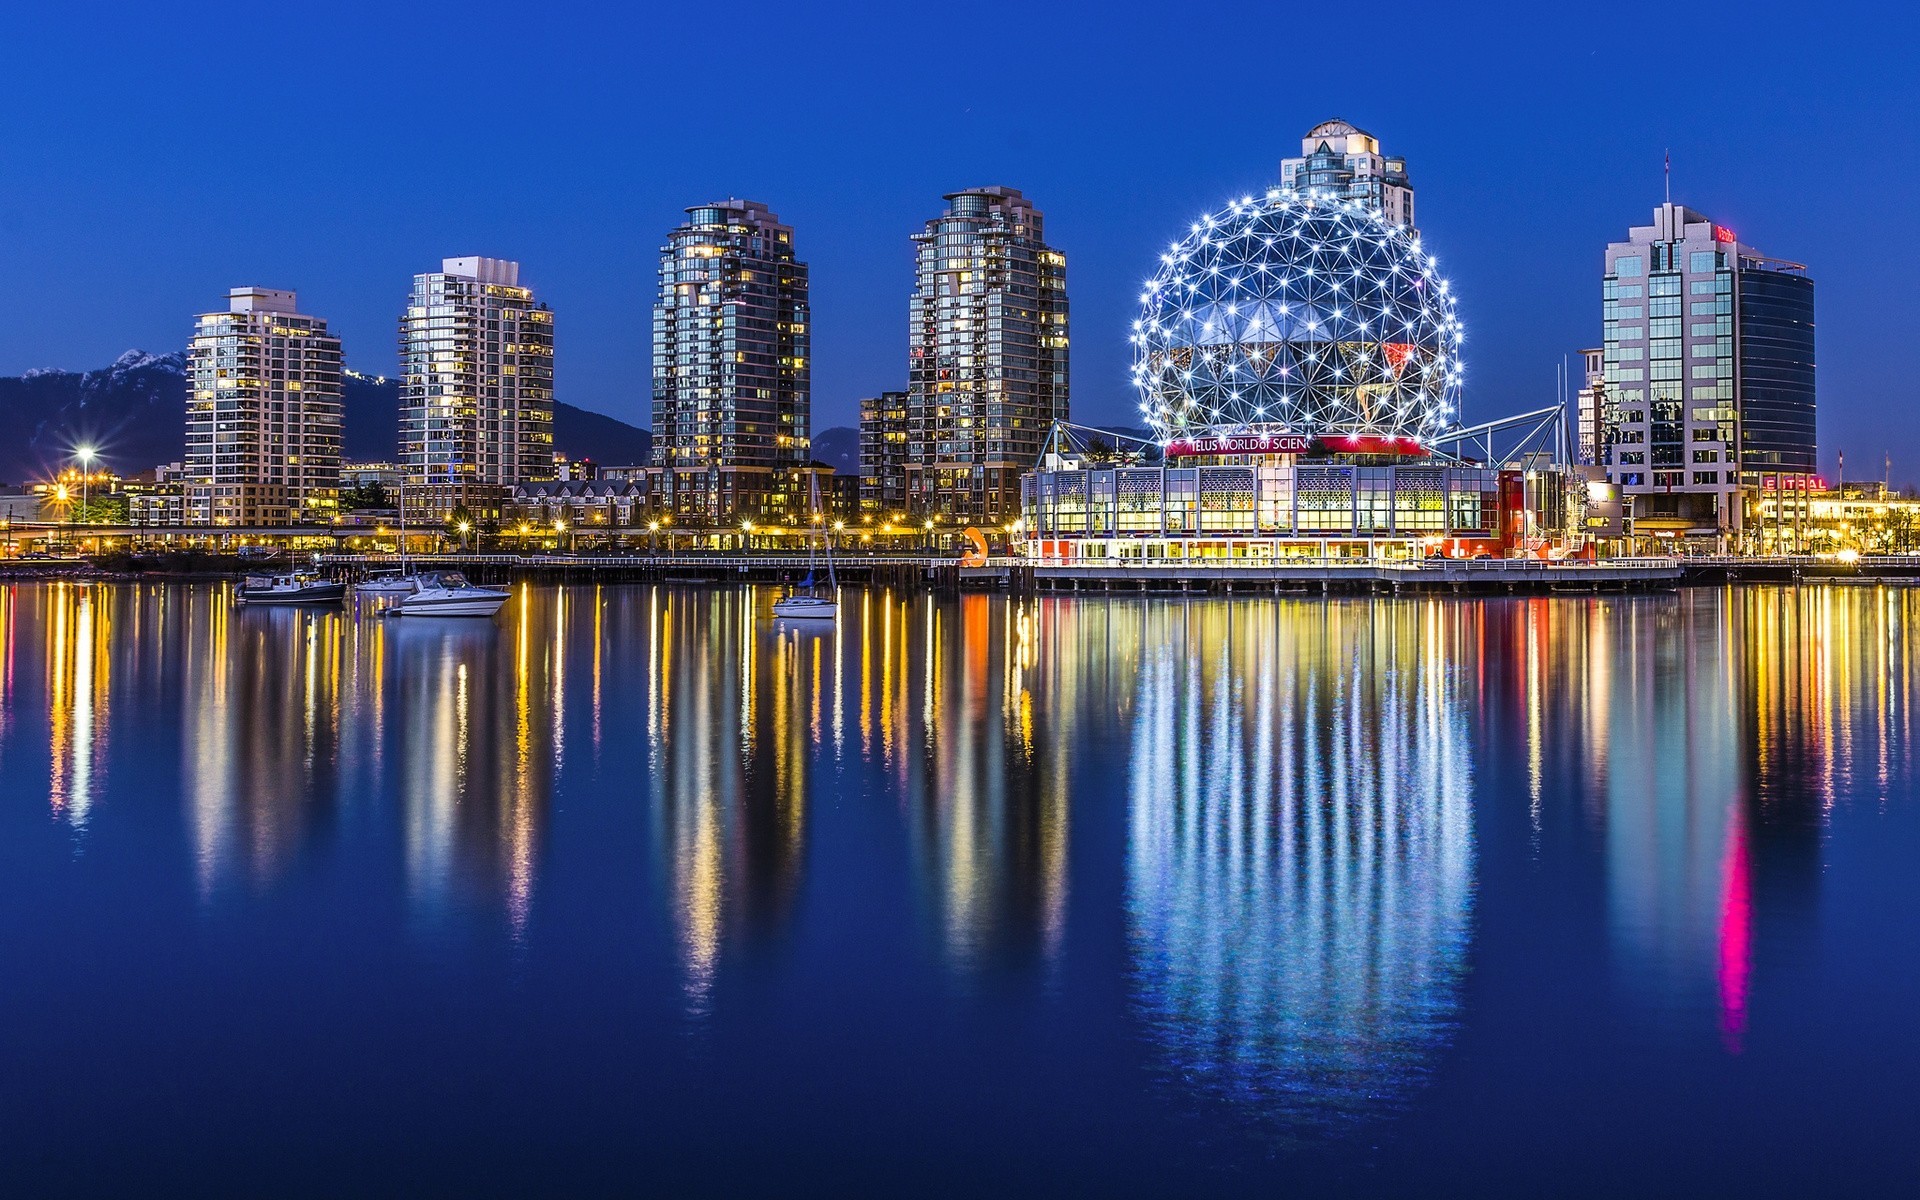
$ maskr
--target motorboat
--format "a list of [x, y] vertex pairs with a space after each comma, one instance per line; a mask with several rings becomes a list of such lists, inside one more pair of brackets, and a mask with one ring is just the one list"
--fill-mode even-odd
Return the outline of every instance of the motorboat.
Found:
[[[794, 592], [775, 601], [771, 610], [776, 618], [824, 620], [836, 620], [838, 616], [837, 587], [831, 541], [827, 541], [826, 554], [828, 581], [824, 596], [816, 586], [815, 565], [816, 541], [810, 538], [808, 572]], [[820, 530], [823, 520], [820, 508], [818, 475], [810, 472], [812, 514], [816, 531]]]
[[342, 602], [346, 591], [346, 583], [329, 580], [311, 571], [293, 571], [284, 573], [245, 576], [236, 594], [236, 602], [245, 605], [295, 605], [336, 604]]
[[377, 572], [354, 586], [355, 595], [375, 597], [404, 597], [418, 590], [420, 576], [402, 571]]
[[472, 585], [460, 572], [447, 571], [427, 573], [412, 577], [415, 582], [414, 590], [400, 598], [397, 604], [387, 610], [389, 615], [415, 617], [493, 617], [511, 596], [507, 590]]

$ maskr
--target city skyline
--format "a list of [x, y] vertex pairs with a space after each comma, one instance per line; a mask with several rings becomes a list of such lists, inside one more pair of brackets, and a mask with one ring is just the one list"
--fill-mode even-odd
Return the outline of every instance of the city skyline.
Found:
[[[1399, 28], [1441, 58], [1463, 86], [1440, 100], [1413, 86], [1376, 92], [1310, 60], [1240, 117], [1201, 128], [1151, 102], [1141, 81], [1159, 51], [1155, 32], [1135, 9], [1111, 28], [1090, 29], [1057, 14], [1042, 19], [1048, 31], [1104, 46], [1025, 97], [910, 98], [888, 112], [853, 95], [893, 80], [895, 65], [856, 83], [829, 77], [795, 98], [790, 136], [770, 138], [749, 157], [724, 141], [670, 157], [690, 102], [616, 82], [571, 25], [527, 46], [523, 71], [551, 95], [559, 168], [495, 192], [422, 193], [426, 168], [405, 155], [383, 122], [423, 85], [402, 80], [409, 32], [465, 44], [499, 28], [483, 11], [467, 33], [410, 12], [337, 83], [319, 89], [334, 118], [287, 137], [263, 167], [270, 180], [291, 180], [305, 154], [321, 164], [279, 208], [214, 217], [219, 184], [192, 176], [174, 153], [192, 101], [144, 65], [181, 35], [133, 19], [84, 43], [33, 16], [13, 17], [19, 46], [36, 48], [5, 88], [19, 118], [0, 144], [21, 167], [0, 184], [0, 266], [22, 283], [0, 301], [0, 372], [98, 366], [129, 346], [162, 351], [181, 345], [198, 298], [253, 279], [297, 289], [344, 340], [350, 368], [394, 373], [389, 329], [400, 280], [443, 251], [491, 253], [526, 263], [532, 286], [568, 317], [558, 398], [644, 425], [649, 345], [618, 298], [686, 206], [704, 195], [750, 195], [769, 203], [803, 238], [815, 269], [814, 428], [855, 425], [857, 399], [895, 387], [906, 340], [897, 315], [911, 290], [911, 238], [932, 196], [987, 183], [1019, 188], [1048, 212], [1051, 240], [1074, 261], [1076, 419], [1131, 421], [1125, 331], [1153, 257], [1193, 214], [1277, 179], [1277, 166], [1315, 122], [1343, 116], [1407, 159], [1420, 191], [1420, 226], [1459, 289], [1471, 370], [1462, 409], [1472, 419], [1519, 410], [1553, 394], [1555, 370], [1598, 340], [1600, 315], [1589, 284], [1607, 243], [1660, 199], [1662, 155], [1672, 149], [1675, 201], [1717, 215], [1744, 239], [1805, 261], [1821, 280], [1821, 468], [1832, 476], [1836, 451], [1853, 449], [1852, 474], [1877, 476], [1885, 448], [1897, 482], [1920, 480], [1920, 434], [1885, 427], [1876, 405], [1903, 402], [1904, 381], [1877, 342], [1916, 302], [1900, 287], [1914, 252], [1896, 243], [1868, 256], [1780, 164], [1853, 126], [1880, 128], [1887, 153], [1872, 152], [1895, 194], [1915, 167], [1897, 152], [1914, 137], [1912, 109], [1872, 63], [1904, 40], [1890, 24], [1865, 48], [1757, 17], [1733, 32], [1728, 55], [1793, 39], [1812, 100], [1758, 92], [1734, 119], [1707, 104], [1724, 80], [1679, 77], [1674, 105], [1634, 103], [1660, 64], [1614, 53], [1599, 22], [1564, 16], [1525, 31], [1485, 17], [1448, 24], [1414, 13]], [[57, 68], [85, 49], [106, 89], [138, 89], [144, 106], [110, 126], [75, 109]], [[832, 63], [837, 40], [877, 53], [911, 38], [921, 16], [867, 23], [841, 18], [801, 32], [799, 49]], [[298, 63], [345, 50], [367, 22], [352, 16], [288, 52]], [[671, 14], [631, 18], [617, 30], [659, 46], [690, 32]], [[70, 319], [110, 279], [121, 298], [113, 323]], [[272, 22], [213, 34], [237, 53], [271, 33]], [[895, 135], [916, 120], [933, 135], [907, 144]], [[59, 183], [31, 193], [19, 181], [28, 174]], [[235, 137], [267, 118], [242, 115]], [[1184, 132], [1167, 162], [1165, 136]]]

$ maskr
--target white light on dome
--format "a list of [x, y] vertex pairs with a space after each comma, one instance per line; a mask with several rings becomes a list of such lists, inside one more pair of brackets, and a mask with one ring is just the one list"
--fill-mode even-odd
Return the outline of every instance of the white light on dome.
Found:
[[[1445, 429], [1459, 391], [1458, 349], [1462, 336], [1454, 295], [1412, 232], [1351, 201], [1270, 190], [1261, 198], [1245, 197], [1193, 224], [1194, 234], [1162, 258], [1163, 268], [1147, 286], [1133, 374], [1154, 431], [1163, 441], [1215, 432], [1196, 421], [1203, 412], [1222, 429], [1264, 425], [1270, 408], [1283, 408], [1291, 433], [1428, 438]], [[1421, 386], [1435, 367], [1444, 381], [1436, 395]]]

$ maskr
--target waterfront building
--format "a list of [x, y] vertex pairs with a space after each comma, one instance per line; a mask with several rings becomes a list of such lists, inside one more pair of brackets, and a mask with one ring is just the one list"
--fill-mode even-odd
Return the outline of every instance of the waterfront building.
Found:
[[199, 315], [187, 352], [187, 407], [183, 519], [192, 524], [228, 526], [290, 525], [331, 520], [337, 497], [342, 439], [342, 346], [322, 319], [299, 313], [295, 292], [256, 287], [232, 288], [226, 310]]
[[520, 263], [487, 257], [445, 258], [441, 270], [415, 275], [410, 302], [399, 326], [402, 367], [400, 449], [408, 483], [406, 503], [410, 519], [443, 520], [459, 509], [484, 522], [497, 521], [515, 483], [551, 477], [554, 327], [552, 311], [520, 283]]
[[1600, 462], [1600, 449], [1604, 441], [1607, 414], [1604, 362], [1604, 349], [1596, 347], [1581, 351], [1584, 367], [1584, 382], [1574, 398], [1574, 447], [1576, 464], [1591, 465]]
[[1684, 206], [1667, 203], [1654, 210], [1652, 224], [1632, 228], [1627, 239], [1607, 246], [1603, 284], [1603, 365], [1608, 417], [1599, 457], [1630, 506], [1634, 537], [1723, 547], [1747, 541], [1753, 497], [1763, 488], [1781, 486], [1804, 491], [1816, 470], [1813, 283], [1802, 264], [1771, 258], [1740, 242], [1733, 231]]
[[1113, 456], [1075, 445], [1065, 425], [1055, 429], [1039, 467], [1025, 477], [1020, 541], [1031, 555], [1052, 559], [1385, 558], [1564, 553], [1585, 517], [1573, 500], [1587, 493], [1548, 455], [1509, 462], [1476, 462], [1445, 452], [1462, 389], [1461, 328], [1451, 288], [1416, 231], [1365, 202], [1276, 189], [1203, 216], [1162, 259], [1133, 328], [1134, 378], [1154, 441]]
[[1068, 313], [1064, 255], [1046, 243], [1043, 216], [1017, 189], [986, 186], [946, 195], [947, 210], [916, 235], [916, 280], [910, 306], [910, 358], [903, 462], [883, 456], [873, 489], [877, 496], [904, 492], [906, 509], [929, 518], [997, 525], [1018, 515], [1022, 474], [1034, 467], [1051, 426], [1068, 415]]
[[128, 524], [141, 527], [176, 527], [186, 523], [185, 495], [179, 485], [161, 484], [153, 490], [128, 496]]
[[556, 521], [579, 536], [612, 535], [631, 543], [635, 535], [672, 529], [681, 546], [720, 549], [743, 547], [750, 533], [757, 544], [803, 548], [812, 534], [836, 521], [844, 525], [858, 514], [858, 477], [836, 474], [820, 463], [798, 471], [800, 479], [818, 475], [821, 504], [820, 521], [814, 522], [810, 510], [796, 511], [790, 521], [748, 518], [725, 525], [686, 519], [685, 513], [671, 506], [672, 469], [656, 465], [607, 468], [590, 478], [561, 478], [518, 485], [500, 527], [504, 535], [530, 535], [554, 528]]
[[396, 495], [407, 479], [407, 470], [402, 464], [382, 461], [343, 462], [340, 471], [342, 488], [363, 488], [376, 486]]
[[907, 506], [908, 416], [908, 392], [888, 391], [859, 400], [861, 463], [859, 508], [871, 512], [903, 512]]
[[793, 231], [762, 203], [731, 199], [687, 209], [688, 220], [673, 230], [660, 252], [659, 291], [653, 314], [652, 413], [655, 463], [663, 468], [664, 504], [684, 523], [731, 524], [750, 519], [787, 520], [807, 509], [804, 469], [810, 462], [810, 320], [808, 267], [795, 256]]
[[1281, 161], [1281, 189], [1350, 200], [1371, 207], [1390, 223], [1411, 226], [1414, 222], [1414, 194], [1403, 157], [1382, 155], [1377, 137], [1343, 120], [1333, 119], [1315, 125], [1302, 139], [1302, 156]]

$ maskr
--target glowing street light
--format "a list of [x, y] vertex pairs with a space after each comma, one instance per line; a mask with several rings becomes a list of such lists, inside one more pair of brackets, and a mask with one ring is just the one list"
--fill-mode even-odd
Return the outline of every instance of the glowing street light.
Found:
[[92, 446], [81, 446], [76, 449], [76, 457], [80, 462], [82, 470], [82, 487], [81, 520], [91, 520], [87, 512], [91, 467], [97, 453]]

